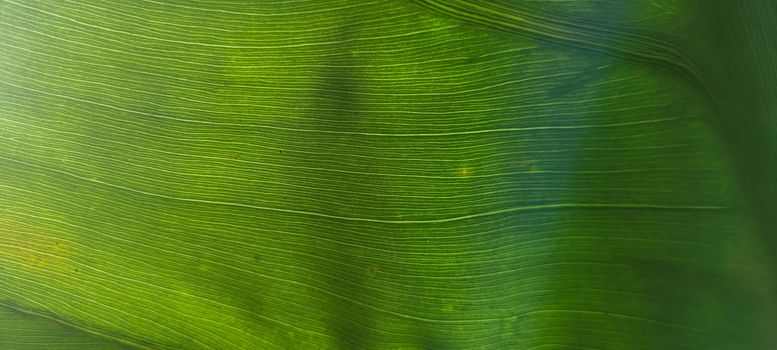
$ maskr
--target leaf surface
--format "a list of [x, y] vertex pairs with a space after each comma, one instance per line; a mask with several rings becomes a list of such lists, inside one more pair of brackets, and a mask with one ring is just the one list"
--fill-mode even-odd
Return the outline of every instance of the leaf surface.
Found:
[[3, 0], [0, 7], [0, 305], [0, 343], [11, 349], [70, 348], [221, 349], [766, 349], [777, 347], [776, 218], [777, 198], [777, 34], [768, 27], [777, 19], [777, 8], [760, 1], [466, 1], [444, 0], [404, 1], [45, 1]]

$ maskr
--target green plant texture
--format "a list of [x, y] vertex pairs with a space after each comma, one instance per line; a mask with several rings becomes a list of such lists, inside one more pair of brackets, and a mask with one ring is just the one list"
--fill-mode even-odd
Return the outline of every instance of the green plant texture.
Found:
[[498, 350], [639, 349], [777, 350], [777, 29], [777, 4], [765, 0], [0, 0], [0, 350], [214, 349], [494, 349]]

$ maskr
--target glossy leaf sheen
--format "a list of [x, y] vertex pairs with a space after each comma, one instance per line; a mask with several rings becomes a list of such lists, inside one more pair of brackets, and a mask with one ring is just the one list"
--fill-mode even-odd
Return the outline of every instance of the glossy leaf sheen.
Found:
[[769, 25], [777, 20], [777, 8], [768, 1], [421, 0], [417, 1], [49, 1], [1, 0], [0, 9], [0, 348], [15, 349], [771, 349], [777, 346], [777, 291], [775, 281], [777, 209], [777, 34]]

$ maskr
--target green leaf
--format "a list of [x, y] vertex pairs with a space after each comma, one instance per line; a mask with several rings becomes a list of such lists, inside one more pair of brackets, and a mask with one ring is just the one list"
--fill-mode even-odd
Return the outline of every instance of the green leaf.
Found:
[[4, 349], [33, 349], [48, 350], [52, 349], [67, 350], [89, 350], [93, 349], [104, 350], [125, 350], [135, 348], [131, 346], [126, 346], [117, 341], [112, 341], [102, 336], [91, 334], [87, 331], [66, 326], [58, 321], [20, 311], [7, 305], [0, 309], [0, 322], [3, 326], [0, 330], [0, 346]]
[[777, 184], [777, 31], [777, 7], [767, 1], [685, 0], [461, 1], [457, 0], [381, 1], [89, 1], [3, 0], [0, 7], [0, 347], [11, 349], [704, 349], [772, 349], [777, 347]]

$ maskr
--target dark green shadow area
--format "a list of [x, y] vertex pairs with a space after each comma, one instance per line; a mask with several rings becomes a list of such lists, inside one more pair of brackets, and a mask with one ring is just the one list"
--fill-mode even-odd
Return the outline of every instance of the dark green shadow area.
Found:
[[777, 207], [777, 182], [774, 177], [777, 172], [775, 153], [777, 146], [777, 44], [777, 33], [771, 25], [777, 21], [777, 5], [768, 1], [695, 1], [695, 17], [686, 30], [691, 35], [688, 46], [698, 58], [705, 72], [705, 77], [720, 114], [713, 120], [727, 144], [739, 173], [743, 193], [749, 206], [747, 210], [755, 216], [761, 240], [773, 267], [777, 265], [777, 217], [774, 212]]
[[145, 349], [145, 347], [126, 345], [114, 340], [73, 327], [46, 317], [21, 311], [11, 306], [0, 305], [0, 349], [27, 350], [109, 350], [120, 350]]

